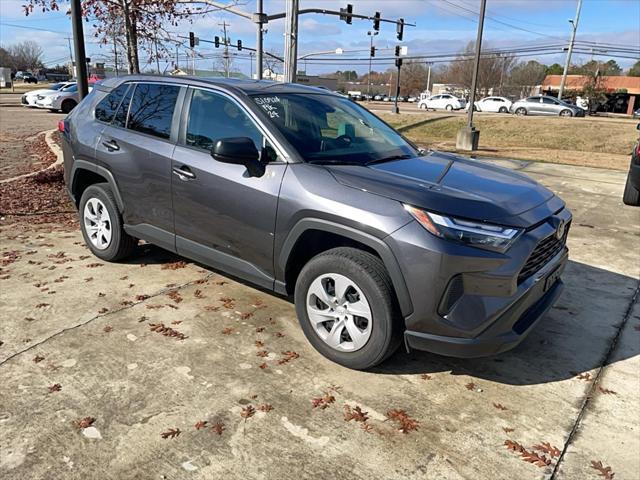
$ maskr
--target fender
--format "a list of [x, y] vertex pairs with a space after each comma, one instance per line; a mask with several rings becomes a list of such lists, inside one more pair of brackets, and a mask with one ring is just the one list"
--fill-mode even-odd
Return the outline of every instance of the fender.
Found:
[[276, 272], [277, 278], [282, 279], [275, 282], [275, 290], [279, 293], [286, 293], [286, 288], [283, 280], [288, 259], [297, 241], [304, 232], [310, 230], [318, 230], [339, 235], [361, 243], [373, 249], [380, 256], [391, 279], [403, 317], [407, 317], [414, 311], [406, 284], [396, 258], [388, 245], [381, 239], [353, 228], [329, 221], [315, 218], [305, 218], [296, 223], [289, 233], [283, 244], [277, 259]]
[[105, 178], [113, 193], [116, 201], [119, 212], [123, 214], [124, 208], [124, 204], [116, 182], [111, 172], [104, 167], [95, 164], [84, 160], [75, 160], [75, 161], [72, 167], [70, 176], [72, 180], [71, 183], [71, 190], [72, 196], [75, 200], [76, 184], [76, 175], [79, 170], [87, 170], [97, 174]]

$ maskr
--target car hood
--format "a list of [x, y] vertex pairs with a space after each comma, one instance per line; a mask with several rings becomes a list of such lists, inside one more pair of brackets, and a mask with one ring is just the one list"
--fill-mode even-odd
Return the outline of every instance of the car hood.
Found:
[[446, 153], [430, 152], [424, 156], [368, 166], [328, 165], [327, 169], [331, 172], [339, 183], [432, 211], [452, 216], [518, 227], [527, 227], [541, 221], [562, 208], [565, 204], [549, 190], [528, 177], [504, 168]]
[[33, 90], [25, 93], [25, 95], [29, 96], [38, 95], [43, 95], [52, 93], [57, 92], [57, 90], [45, 89], [39, 89], [37, 90]]

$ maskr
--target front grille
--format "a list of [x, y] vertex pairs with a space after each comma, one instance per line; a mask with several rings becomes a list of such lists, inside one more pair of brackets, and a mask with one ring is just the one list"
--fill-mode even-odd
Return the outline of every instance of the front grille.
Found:
[[522, 283], [532, 275], [541, 269], [556, 255], [564, 248], [568, 235], [570, 224], [567, 224], [563, 235], [559, 240], [555, 234], [555, 233], [541, 240], [534, 249], [518, 276], [518, 284]]

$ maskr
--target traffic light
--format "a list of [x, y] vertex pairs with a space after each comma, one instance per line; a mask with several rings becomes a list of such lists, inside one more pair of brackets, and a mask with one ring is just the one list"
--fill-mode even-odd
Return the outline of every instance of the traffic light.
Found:
[[402, 41], [403, 37], [404, 23], [404, 19], [402, 18], [400, 18], [398, 23], [397, 24], [397, 39], [400, 41]]
[[217, 36], [214, 37], [214, 42], [215, 48], [219, 48], [220, 44], [220, 38]]
[[398, 57], [400, 56], [401, 50], [401, 48], [398, 44], [395, 48], [395, 56]]
[[189, 32], [189, 42], [190, 48], [194, 48], [195, 46], [195, 36], [194, 32]]
[[373, 24], [373, 28], [375, 31], [379, 31], [380, 27], [380, 20], [381, 16], [380, 12], [375, 12]]
[[340, 20], [344, 20], [347, 24], [352, 24], [352, 20], [353, 6], [352, 4], [347, 4], [346, 8], [340, 8]]
[[396, 57], [395, 62], [396, 67], [400, 68], [402, 66], [403, 60], [402, 58], [397, 58]]
[[242, 42], [243, 41], [239, 40], [237, 42], [237, 47], [238, 51], [241, 51], [242, 49]]
[[370, 55], [371, 57], [375, 57], [376, 47], [374, 47], [372, 46], [370, 50]]

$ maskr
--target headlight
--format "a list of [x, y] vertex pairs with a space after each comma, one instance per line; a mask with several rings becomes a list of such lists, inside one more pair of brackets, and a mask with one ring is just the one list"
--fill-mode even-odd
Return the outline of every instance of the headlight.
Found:
[[522, 232], [522, 230], [510, 227], [506, 227], [459, 219], [429, 212], [404, 204], [405, 209], [430, 233], [438, 237], [460, 242], [471, 246], [495, 251], [504, 252], [508, 249]]

